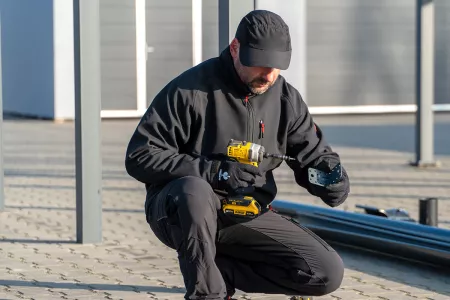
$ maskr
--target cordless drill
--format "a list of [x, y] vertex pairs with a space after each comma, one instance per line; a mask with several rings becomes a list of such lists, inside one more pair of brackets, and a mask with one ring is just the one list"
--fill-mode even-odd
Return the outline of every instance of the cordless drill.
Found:
[[[251, 142], [235, 140], [231, 139], [227, 147], [227, 156], [229, 159], [237, 161], [241, 163], [250, 164], [256, 167], [262, 162], [264, 158], [274, 157], [283, 160], [296, 160], [293, 158], [279, 154], [271, 154], [266, 152], [263, 146]], [[229, 214], [237, 216], [252, 217], [258, 216], [261, 212], [261, 206], [253, 197], [246, 195], [231, 195], [223, 200], [222, 208], [225, 214]]]

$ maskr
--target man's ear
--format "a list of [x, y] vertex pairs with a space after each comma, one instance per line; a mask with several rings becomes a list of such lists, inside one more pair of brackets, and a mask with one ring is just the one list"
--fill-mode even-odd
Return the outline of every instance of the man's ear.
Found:
[[236, 58], [239, 54], [239, 48], [240, 44], [238, 40], [235, 38], [231, 41], [230, 46], [230, 52], [233, 58]]

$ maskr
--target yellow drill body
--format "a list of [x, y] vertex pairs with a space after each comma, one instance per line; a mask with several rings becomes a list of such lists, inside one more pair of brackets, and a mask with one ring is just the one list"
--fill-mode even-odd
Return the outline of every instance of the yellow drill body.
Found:
[[244, 141], [230, 140], [227, 149], [227, 156], [236, 160], [241, 163], [249, 164], [253, 165], [257, 167], [262, 160], [264, 155], [265, 150], [263, 146], [257, 144]]

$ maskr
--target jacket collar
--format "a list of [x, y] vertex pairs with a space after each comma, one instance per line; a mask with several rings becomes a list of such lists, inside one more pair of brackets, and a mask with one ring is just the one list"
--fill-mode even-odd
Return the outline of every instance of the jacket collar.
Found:
[[223, 65], [226, 72], [225, 76], [228, 83], [232, 88], [232, 90], [236, 92], [238, 97], [250, 97], [254, 96], [248, 87], [240, 78], [235, 68], [230, 51], [230, 47], [228, 45], [221, 53], [219, 57]]

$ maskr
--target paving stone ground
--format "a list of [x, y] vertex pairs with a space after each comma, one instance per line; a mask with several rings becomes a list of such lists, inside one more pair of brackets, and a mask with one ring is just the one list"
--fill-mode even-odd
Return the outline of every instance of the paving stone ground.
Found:
[[[144, 188], [125, 173], [123, 162], [126, 145], [137, 120], [108, 120], [102, 122], [103, 188], [103, 242], [95, 245], [75, 244], [75, 163], [74, 124], [70, 122], [61, 124], [45, 121], [11, 119], [4, 122], [4, 179], [6, 208], [0, 214], [0, 299], [183, 299], [184, 288], [175, 253], [160, 243], [147, 226], [143, 212]], [[355, 210], [355, 204], [367, 204], [384, 208], [399, 207], [407, 209], [413, 218], [418, 219], [418, 199], [422, 197], [439, 197], [439, 227], [450, 229], [450, 115], [438, 115], [436, 122], [436, 152], [442, 167], [435, 169], [417, 169], [408, 165], [408, 161], [414, 159], [414, 133], [411, 116], [359, 117], [350, 116], [334, 117], [317, 117], [334, 148], [338, 150], [352, 180], [352, 191], [347, 203], [336, 209]], [[375, 299], [379, 300], [426, 299], [432, 300], [450, 299], [450, 270], [439, 271], [432, 268], [336, 246], [346, 265], [344, 283], [335, 293], [314, 299]], [[296, 186], [289, 169], [284, 165], [276, 171], [279, 189], [278, 199], [294, 201], [324, 206], [319, 200], [315, 199]], [[247, 294], [239, 291], [237, 296], [241, 299], [289, 299], [282, 295]]]

